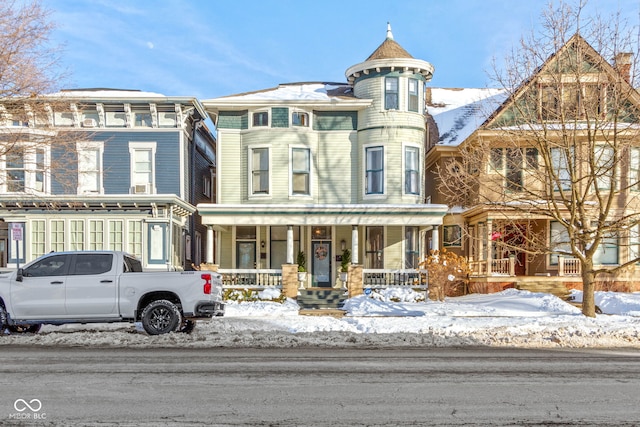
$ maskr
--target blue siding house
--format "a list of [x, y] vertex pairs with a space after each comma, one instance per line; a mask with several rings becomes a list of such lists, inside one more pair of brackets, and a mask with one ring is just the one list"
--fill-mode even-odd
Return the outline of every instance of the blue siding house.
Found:
[[35, 100], [0, 100], [0, 143], [4, 147], [0, 152], [0, 266], [14, 267], [51, 251], [108, 249], [126, 251], [140, 258], [147, 269], [187, 269], [199, 264], [206, 245], [207, 230], [197, 216], [195, 203], [215, 203], [214, 181], [215, 173], [215, 139], [204, 123], [207, 114], [199, 102], [193, 97], [169, 97], [159, 94], [128, 90], [92, 89], [88, 90], [66, 90]]

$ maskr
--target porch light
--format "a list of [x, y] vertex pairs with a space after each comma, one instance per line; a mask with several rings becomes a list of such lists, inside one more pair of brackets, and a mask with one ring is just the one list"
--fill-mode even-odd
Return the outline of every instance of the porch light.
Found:
[[344, 251], [345, 251], [346, 247], [346, 242], [343, 238], [340, 243], [341, 250]]

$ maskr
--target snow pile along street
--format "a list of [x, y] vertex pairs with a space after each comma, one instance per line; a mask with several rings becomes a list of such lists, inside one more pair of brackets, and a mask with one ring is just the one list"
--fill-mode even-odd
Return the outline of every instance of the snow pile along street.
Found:
[[[45, 326], [38, 335], [7, 335], [0, 337], [0, 345], [34, 345], [144, 347], [281, 347], [304, 346], [345, 347], [468, 346], [567, 347], [640, 347], [640, 293], [597, 292], [595, 301], [605, 314], [592, 318], [585, 318], [577, 308], [551, 295], [511, 289], [495, 294], [475, 294], [454, 298], [447, 298], [445, 302], [418, 301], [424, 294], [398, 289], [348, 299], [345, 306], [346, 316], [342, 318], [326, 316], [300, 316], [295, 301], [228, 302], [226, 316], [199, 323], [193, 334], [174, 333], [158, 336], [147, 336], [138, 325], [112, 324]], [[581, 292], [574, 291], [575, 300], [581, 300]], [[273, 292], [262, 296], [268, 298], [276, 296]]]

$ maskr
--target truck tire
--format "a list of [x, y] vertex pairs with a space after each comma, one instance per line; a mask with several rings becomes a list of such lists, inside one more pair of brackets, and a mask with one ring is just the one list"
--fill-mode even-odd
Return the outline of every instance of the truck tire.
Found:
[[179, 328], [179, 332], [185, 333], [189, 334], [192, 333], [195, 328], [196, 324], [196, 322], [192, 320], [185, 320], [182, 324], [180, 330]]
[[177, 306], [169, 300], [157, 300], [149, 303], [143, 310], [141, 315], [141, 319], [144, 330], [150, 335], [158, 335], [173, 332], [179, 329], [179, 328], [182, 323], [182, 316]]
[[17, 333], [17, 334], [22, 333], [32, 333], [34, 334], [39, 332], [41, 328], [42, 324], [25, 324], [23, 325], [12, 325], [8, 326], [8, 329], [12, 334]]

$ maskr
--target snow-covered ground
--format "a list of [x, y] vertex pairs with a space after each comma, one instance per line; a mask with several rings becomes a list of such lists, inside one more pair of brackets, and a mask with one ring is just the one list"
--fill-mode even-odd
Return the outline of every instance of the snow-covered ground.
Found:
[[[228, 302], [226, 316], [199, 323], [193, 334], [174, 333], [160, 336], [147, 336], [137, 324], [111, 324], [44, 326], [39, 334], [0, 336], [0, 345], [32, 345], [144, 347], [286, 347], [304, 346], [349, 347], [465, 346], [570, 347], [640, 347], [640, 293], [597, 292], [595, 301], [605, 314], [592, 318], [585, 318], [577, 308], [551, 295], [510, 289], [496, 294], [476, 294], [448, 299], [444, 302], [417, 301], [425, 296], [409, 290], [392, 290], [349, 299], [344, 307], [348, 315], [342, 318], [298, 315], [298, 305], [292, 299], [281, 303], [268, 301], [254, 302]], [[267, 299], [277, 296], [272, 292], [261, 295]], [[575, 300], [581, 300], [582, 293], [574, 291]]]

